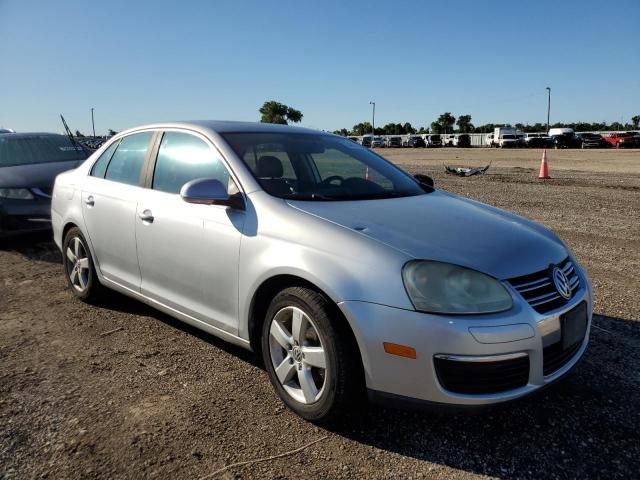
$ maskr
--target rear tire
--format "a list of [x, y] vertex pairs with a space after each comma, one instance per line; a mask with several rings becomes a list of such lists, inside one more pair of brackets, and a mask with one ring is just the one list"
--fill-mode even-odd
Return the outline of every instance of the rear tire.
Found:
[[65, 276], [73, 295], [85, 302], [92, 303], [98, 300], [104, 291], [104, 287], [100, 283], [97, 277], [95, 268], [91, 253], [87, 242], [79, 228], [73, 227], [66, 233], [63, 243], [63, 267]]
[[264, 363], [271, 382], [277, 393], [290, 410], [309, 421], [326, 423], [341, 417], [360, 401], [365, 402], [362, 367], [358, 347], [349, 328], [336, 310], [335, 305], [325, 296], [309, 288], [290, 287], [277, 294], [268, 308], [262, 331], [262, 351]]

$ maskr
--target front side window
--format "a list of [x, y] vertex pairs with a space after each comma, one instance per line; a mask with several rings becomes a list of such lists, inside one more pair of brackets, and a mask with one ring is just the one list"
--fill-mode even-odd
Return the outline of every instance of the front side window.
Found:
[[127, 136], [122, 139], [111, 159], [107, 168], [105, 178], [117, 182], [133, 185], [139, 185], [140, 175], [149, 146], [151, 140], [153, 136], [154, 132], [144, 132]]
[[219, 154], [203, 140], [193, 135], [180, 132], [166, 132], [163, 136], [158, 152], [154, 173], [152, 189], [175, 194], [179, 193], [183, 185], [192, 180], [200, 178], [213, 178], [218, 180], [229, 188], [233, 182]]
[[[221, 134], [239, 158], [243, 159], [264, 190], [277, 197], [301, 200], [356, 200], [389, 198], [419, 195], [426, 193], [412, 177], [369, 150], [345, 138], [323, 134], [279, 133], [246, 133], [235, 132]], [[279, 155], [274, 155], [273, 147], [266, 146], [279, 145]], [[290, 167], [285, 167], [283, 160], [283, 152], [290, 163]]]

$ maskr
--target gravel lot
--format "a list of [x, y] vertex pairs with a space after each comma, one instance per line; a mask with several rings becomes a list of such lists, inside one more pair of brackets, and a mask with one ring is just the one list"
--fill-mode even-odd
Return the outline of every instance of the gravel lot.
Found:
[[[73, 299], [61, 273], [60, 256], [47, 235], [0, 243], [0, 478], [200, 478], [230, 463], [282, 453], [326, 436], [323, 440], [291, 456], [229, 469], [215, 478], [516, 478], [637, 477], [640, 466], [640, 225], [640, 151], [550, 151], [551, 180], [537, 181], [540, 152], [523, 150], [453, 149], [379, 150], [411, 172], [431, 174], [439, 187], [514, 211], [552, 227], [565, 239], [593, 278], [596, 314], [591, 342], [583, 362], [564, 381], [532, 397], [479, 415], [455, 416], [366, 408], [339, 426], [326, 429], [309, 424], [287, 411], [278, 401], [256, 356], [199, 332], [152, 309], [116, 294], [106, 304], [91, 307]], [[445, 175], [441, 164], [481, 165], [494, 158], [487, 176], [462, 179]]]

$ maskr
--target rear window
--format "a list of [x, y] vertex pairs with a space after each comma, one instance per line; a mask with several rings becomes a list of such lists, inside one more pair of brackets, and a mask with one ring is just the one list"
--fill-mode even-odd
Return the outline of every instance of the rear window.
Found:
[[57, 162], [84, 160], [86, 155], [82, 148], [73, 144], [68, 137], [61, 135], [32, 135], [27, 136], [13, 134], [9, 135], [4, 135], [0, 137], [0, 167]]
[[510, 135], [506, 134], [508, 135], [503, 135], [502, 138], [505, 139], [514, 139], [516, 138], [515, 135]]
[[117, 182], [133, 185], [138, 185], [142, 168], [149, 146], [150, 141], [153, 135], [153, 131], [129, 135], [121, 140], [107, 167], [105, 178]]

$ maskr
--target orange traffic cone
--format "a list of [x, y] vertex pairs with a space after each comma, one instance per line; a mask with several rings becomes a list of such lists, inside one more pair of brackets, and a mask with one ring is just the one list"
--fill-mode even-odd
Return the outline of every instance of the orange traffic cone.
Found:
[[539, 179], [550, 179], [551, 177], [549, 176], [548, 167], [547, 151], [544, 148], [543, 152], [539, 174]]

